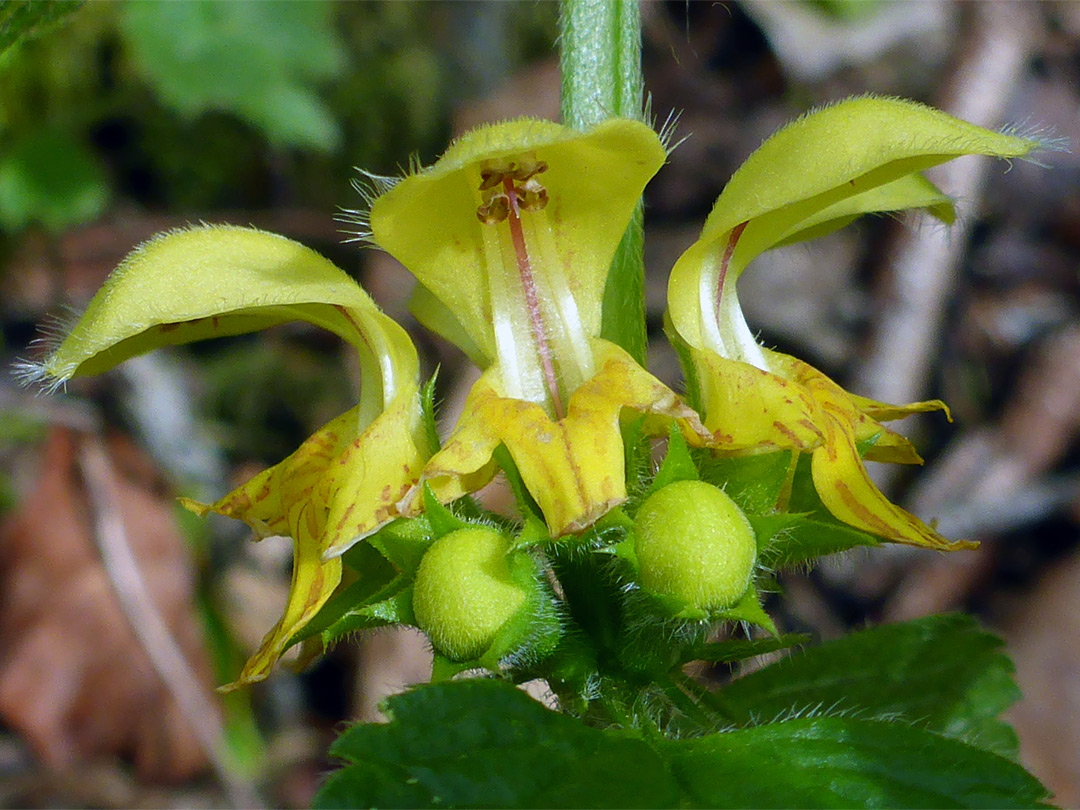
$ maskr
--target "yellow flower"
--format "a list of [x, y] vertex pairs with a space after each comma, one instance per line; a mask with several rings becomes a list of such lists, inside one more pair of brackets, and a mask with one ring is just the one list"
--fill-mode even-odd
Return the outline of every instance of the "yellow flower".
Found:
[[760, 347], [745, 321], [736, 295], [736, 282], [743, 269], [764, 250], [826, 234], [865, 213], [925, 208], [947, 223], [953, 220], [952, 202], [917, 172], [964, 154], [983, 154], [1007, 158], [1026, 155], [1039, 145], [1034, 140], [987, 131], [910, 101], [865, 97], [836, 104], [803, 117], [770, 137], [735, 173], [716, 202], [700, 237], [675, 264], [668, 285], [669, 320], [690, 359], [686, 372], [699, 393], [705, 424], [712, 436], [706, 443], [720, 452], [739, 454], [783, 449], [812, 453], [811, 474], [821, 501], [840, 521], [888, 540], [942, 549], [969, 547], [972, 543], [951, 543], [915, 517], [888, 501], [867, 476], [857, 445], [873, 440], [865, 459], [919, 464], [919, 456], [907, 441], [881, 424], [908, 414], [945, 408], [939, 401], [893, 406], [849, 394], [819, 371], [796, 359]]
[[100, 373], [129, 358], [158, 347], [254, 331], [287, 321], [304, 320], [336, 333], [358, 350], [364, 382], [359, 404], [318, 431], [286, 460], [267, 470], [211, 506], [185, 500], [186, 506], [201, 515], [212, 511], [248, 522], [259, 537], [282, 534], [292, 538], [294, 547], [293, 581], [283, 617], [267, 635], [232, 687], [264, 679], [293, 636], [312, 619], [342, 580], [340, 553], [398, 515], [397, 504], [416, 481], [424, 462], [417, 355], [405, 331], [381, 312], [354, 280], [317, 253], [285, 238], [252, 229], [206, 225], [164, 234], [137, 248], [111, 275], [68, 336], [42, 363], [25, 365], [25, 376], [59, 385], [74, 377]]
[[428, 462], [422, 477], [445, 502], [480, 487], [494, 475], [493, 452], [504, 443], [555, 536], [582, 530], [626, 497], [619, 419], [622, 409], [697, 422], [692, 411], [618, 347], [599, 338], [603, 294], [609, 266], [646, 183], [664, 163], [667, 155], [659, 137], [644, 123], [621, 119], [609, 120], [583, 134], [547, 121], [523, 119], [475, 129], [453, 144], [436, 164], [394, 183], [375, 177], [367, 238], [402, 262], [420, 281], [413, 308], [421, 322], [452, 340], [486, 370], [469, 395], [464, 413], [445, 447]]

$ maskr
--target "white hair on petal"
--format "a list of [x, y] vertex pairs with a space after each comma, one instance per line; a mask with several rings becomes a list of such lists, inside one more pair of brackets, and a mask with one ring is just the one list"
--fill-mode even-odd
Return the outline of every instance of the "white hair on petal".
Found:
[[352, 180], [351, 185], [361, 198], [362, 206], [356, 209], [343, 209], [335, 216], [335, 220], [352, 227], [341, 230], [350, 236], [345, 243], [360, 242], [370, 246], [372, 238], [370, 219], [371, 208], [375, 201], [390, 190], [399, 182], [401, 178], [378, 175], [357, 167], [356, 170], [360, 176]]

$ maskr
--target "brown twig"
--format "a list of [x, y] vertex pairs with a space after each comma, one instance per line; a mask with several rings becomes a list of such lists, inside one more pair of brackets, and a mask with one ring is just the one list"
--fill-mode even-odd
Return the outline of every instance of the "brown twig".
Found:
[[115, 474], [101, 440], [91, 434], [82, 443], [77, 457], [89, 498], [96, 539], [104, 568], [120, 605], [148, 659], [183, 713], [204, 750], [231, 803], [236, 807], [254, 808], [263, 806], [252, 786], [237, 774], [230, 764], [218, 711], [210, 697], [200, 684], [151, 597], [129, 543], [113, 482]]

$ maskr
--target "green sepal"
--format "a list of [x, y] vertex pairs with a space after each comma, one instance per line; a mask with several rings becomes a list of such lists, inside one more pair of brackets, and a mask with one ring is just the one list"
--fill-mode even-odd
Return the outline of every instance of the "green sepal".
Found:
[[[771, 537], [760, 558], [764, 564], [772, 568], [789, 567], [812, 563], [820, 557], [845, 551], [858, 547], [876, 547], [882, 542], [879, 538], [846, 525], [832, 518], [821, 515], [808, 516], [800, 514], [777, 515], [778, 518], [790, 518], [786, 526]], [[755, 526], [768, 520], [750, 516], [749, 521]]]
[[621, 429], [624, 446], [624, 458], [626, 485], [627, 491], [632, 494], [642, 489], [651, 470], [651, 447], [649, 439], [644, 430], [646, 417], [642, 415], [623, 423]]
[[425, 437], [427, 442], [428, 457], [435, 455], [441, 448], [441, 440], [439, 436], [435, 410], [435, 401], [436, 384], [439, 368], [437, 367], [433, 374], [421, 390], [422, 417]]
[[674, 424], [670, 431], [667, 452], [663, 461], [646, 492], [646, 497], [677, 481], [693, 481], [700, 480], [697, 468], [692, 457], [688, 446], [681, 432]]
[[[410, 576], [414, 576], [423, 555], [436, 537], [429, 516], [425, 514], [416, 518], [395, 520], [368, 539], [367, 543], [376, 550], [400, 572]], [[346, 557], [346, 565], [350, 562]]]
[[446, 506], [441, 503], [435, 495], [429, 484], [425, 483], [423, 489], [424, 508], [434, 539], [440, 538], [452, 532], [469, 527], [473, 525], [458, 517]]
[[623, 507], [615, 507], [598, 520], [589, 532], [582, 538], [598, 552], [612, 551], [614, 546], [619, 544], [633, 532], [634, 523]]
[[554, 651], [562, 635], [562, 619], [557, 600], [538, 560], [525, 552], [509, 556], [511, 579], [527, 593], [527, 599], [518, 611], [498, 632], [489, 648], [480, 658], [479, 664], [493, 671], [509, 668], [529, 668], [542, 661]]
[[698, 373], [697, 366], [693, 358], [693, 349], [674, 327], [669, 310], [665, 310], [663, 318], [664, 324], [663, 328], [664, 334], [669, 344], [674, 350], [678, 359], [683, 373], [684, 387], [683, 399], [699, 414], [703, 412], [703, 403], [701, 382]]
[[494, 451], [492, 455], [499, 467], [505, 474], [519, 511], [524, 516], [530, 516], [543, 520], [543, 514], [539, 506], [530, 494], [514, 461], [505, 444], [500, 444]]
[[720, 488], [748, 515], [771, 513], [775, 509], [788, 482], [791, 464], [791, 451], [780, 451], [755, 455], [724, 457], [715, 455], [708, 451], [699, 451], [694, 454], [700, 471], [701, 480]]
[[522, 551], [533, 548], [545, 546], [553, 541], [545, 522], [532, 514], [526, 514], [524, 521], [524, 525], [512, 542], [510, 547], [511, 551]]
[[770, 616], [766, 613], [760, 602], [760, 598], [756, 587], [752, 582], [742, 598], [732, 607], [719, 610], [712, 610], [709, 615], [710, 620], [721, 620], [743, 622], [759, 626], [763, 628], [774, 636], [779, 636], [779, 632]]
[[352, 608], [380, 600], [393, 591], [392, 585], [399, 577], [399, 569], [368, 541], [352, 547], [341, 557], [349, 572], [343, 578], [343, 583], [311, 621], [288, 640], [287, 648], [311, 637], [320, 636], [326, 645], [338, 640], [323, 634]]
[[347, 568], [353, 572], [354, 581], [338, 590], [311, 622], [290, 640], [290, 644], [318, 635], [325, 646], [329, 646], [346, 636], [360, 630], [396, 624], [414, 624], [411, 603], [411, 586], [421, 559], [435, 538], [427, 514], [413, 519], [397, 519], [345, 553], [342, 558]]
[[796, 633], [757, 639], [731, 639], [720, 642], [704, 643], [684, 650], [683, 662], [699, 660], [717, 663], [732, 663], [805, 644], [811, 639], [809, 635]]
[[395, 625], [416, 625], [412, 607], [412, 586], [411, 581], [402, 576], [386, 589], [391, 592], [384, 598], [365, 605], [356, 606], [344, 612], [342, 617], [320, 634], [324, 644], [328, 645], [343, 637], [362, 630]]
[[476, 668], [476, 662], [457, 662], [434, 650], [433, 655], [430, 683], [437, 684], [451, 680], [463, 672]]

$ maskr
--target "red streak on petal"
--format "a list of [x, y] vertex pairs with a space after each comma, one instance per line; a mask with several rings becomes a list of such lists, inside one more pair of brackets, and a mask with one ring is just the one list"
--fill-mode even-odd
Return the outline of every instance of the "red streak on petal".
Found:
[[720, 316], [720, 307], [726, 276], [730, 262], [739, 239], [748, 224], [748, 221], [744, 221], [733, 228], [723, 255], [719, 272], [716, 299], [716, 317], [719, 322]]
[[547, 386], [552, 399], [556, 417], [561, 420], [565, 415], [559, 394], [557, 381], [543, 320], [543, 316], [537, 296], [536, 287], [521, 225], [519, 208], [512, 177], [506, 177], [503, 182], [509, 202], [509, 214], [507, 218], [515, 251], [520, 277], [526, 300], [531, 329], [537, 348]]

